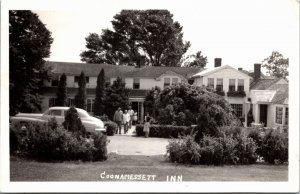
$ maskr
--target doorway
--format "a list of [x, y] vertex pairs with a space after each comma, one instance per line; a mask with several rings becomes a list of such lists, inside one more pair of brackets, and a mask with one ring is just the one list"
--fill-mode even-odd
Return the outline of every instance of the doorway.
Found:
[[260, 122], [264, 124], [264, 127], [268, 126], [267, 125], [267, 121], [268, 109], [268, 105], [266, 104], [260, 104]]

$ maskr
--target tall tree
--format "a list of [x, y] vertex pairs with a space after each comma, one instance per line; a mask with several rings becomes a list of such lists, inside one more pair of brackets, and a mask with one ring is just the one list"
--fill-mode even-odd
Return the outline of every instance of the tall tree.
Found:
[[56, 96], [57, 96], [56, 101], [56, 105], [59, 106], [66, 106], [67, 104], [67, 88], [66, 77], [65, 73], [63, 73], [60, 78], [58, 85]]
[[262, 67], [266, 68], [267, 69], [267, 73], [272, 76], [286, 78], [289, 74], [288, 72], [289, 60], [288, 58], [284, 58], [282, 54], [277, 51], [273, 51], [271, 55], [272, 56], [270, 56], [262, 61]]
[[30, 11], [24, 10], [11, 10], [9, 13], [9, 79], [10, 93], [9, 97], [10, 105], [10, 115], [13, 115], [18, 112], [35, 112], [41, 110], [41, 103], [40, 90], [44, 79], [50, 79], [49, 69], [45, 65], [44, 57], [45, 58], [49, 57], [50, 53], [50, 47], [53, 41], [51, 33], [40, 20], [36, 14]]
[[96, 96], [95, 98], [94, 109], [94, 114], [97, 115], [103, 115], [104, 113], [104, 101], [105, 79], [105, 74], [104, 69], [102, 69], [99, 74], [97, 78]]
[[128, 108], [129, 104], [129, 91], [125, 86], [125, 84], [119, 76], [113, 83], [113, 84], [105, 89], [105, 98], [104, 102], [105, 106], [105, 113], [110, 117], [108, 118], [112, 118], [114, 113], [118, 108], [119, 107], [121, 107], [123, 110]]
[[198, 53], [189, 56], [188, 59], [190, 61], [185, 62], [184, 65], [186, 67], [187, 67], [204, 68], [208, 62], [207, 59], [207, 57], [202, 55], [201, 51], [196, 52]]
[[78, 84], [79, 88], [78, 87], [78, 92], [75, 97], [75, 105], [77, 108], [86, 109], [86, 78], [84, 72], [82, 71], [80, 75], [78, 80]]
[[101, 37], [95, 33], [91, 33], [86, 39], [86, 44], [87, 50], [81, 53], [81, 60], [86, 62], [97, 63], [103, 63], [103, 62], [115, 65], [139, 65], [140, 61], [144, 60], [146, 65], [159, 66], [180, 66], [180, 60], [190, 46], [190, 42], [184, 42], [183, 39], [182, 27], [178, 22], [173, 20], [173, 15], [167, 10], [122, 10], [119, 14], [115, 15], [112, 22], [113, 30], [106, 29], [102, 31]]

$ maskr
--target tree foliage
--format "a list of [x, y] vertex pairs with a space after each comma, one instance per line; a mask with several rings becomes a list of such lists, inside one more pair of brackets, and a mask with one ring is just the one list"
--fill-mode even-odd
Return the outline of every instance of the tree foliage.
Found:
[[269, 75], [274, 76], [280, 78], [286, 78], [289, 74], [288, 72], [289, 60], [288, 58], [284, 58], [282, 54], [277, 51], [273, 51], [271, 55], [272, 56], [270, 56], [262, 61], [262, 67], [266, 68]]
[[104, 98], [105, 92], [104, 94], [105, 86], [105, 74], [104, 69], [102, 69], [99, 74], [97, 78], [96, 94], [94, 106], [94, 115], [103, 115], [104, 113]]
[[10, 94], [9, 98], [10, 102], [10, 115], [13, 115], [18, 112], [34, 112], [40, 110], [41, 99], [39, 93], [44, 79], [50, 79], [49, 69], [45, 67], [44, 62], [45, 64], [44, 58], [49, 57], [50, 53], [50, 47], [53, 41], [51, 37], [51, 33], [40, 20], [36, 14], [30, 11], [24, 10], [11, 10], [9, 13], [9, 74]]
[[112, 22], [113, 30], [106, 29], [102, 31], [101, 36], [95, 33], [91, 33], [86, 39], [86, 44], [87, 50], [81, 53], [81, 60], [86, 62], [97, 63], [106, 63], [116, 65], [138, 65], [143, 59], [147, 65], [158, 66], [179, 66], [181, 58], [190, 46], [190, 42], [184, 42], [183, 39], [182, 27], [178, 22], [173, 20], [173, 15], [167, 10], [122, 10], [119, 14], [115, 15]]
[[61, 76], [59, 81], [56, 95], [57, 95], [56, 101], [56, 105], [59, 106], [66, 106], [67, 104], [67, 89], [66, 76], [64, 72]]
[[197, 134], [197, 139], [203, 133], [211, 135], [216, 135], [218, 132], [218, 128], [224, 125], [231, 125], [236, 123], [234, 122], [238, 122], [232, 111], [230, 104], [222, 97], [216, 94], [209, 90], [205, 87], [198, 87], [187, 84], [178, 84], [180, 85], [171, 86], [164, 89], [159, 95], [156, 105], [157, 109], [159, 109], [159, 115], [156, 117], [160, 124], [186, 125], [187, 126], [194, 124], [198, 125], [199, 134]]
[[125, 83], [123, 83], [121, 78], [119, 76], [113, 83], [113, 84], [105, 89], [105, 98], [104, 102], [105, 106], [106, 114], [112, 119], [114, 112], [119, 108], [117, 107], [121, 107], [123, 110], [128, 108], [129, 104], [129, 91], [126, 87], [125, 89]]
[[207, 57], [202, 55], [201, 51], [196, 52], [198, 53], [189, 56], [188, 59], [189, 60], [192, 58], [192, 61], [187, 61], [187, 62], [184, 63], [184, 67], [189, 67], [200, 68], [204, 68], [208, 62], [207, 59]]
[[78, 83], [79, 89], [78, 87], [78, 92], [75, 97], [75, 105], [77, 108], [86, 109], [86, 80], [84, 72], [82, 71], [79, 77]]
[[150, 115], [154, 117], [157, 113], [156, 107], [155, 106], [156, 100], [158, 96], [161, 91], [159, 87], [156, 86], [155, 88], [152, 88], [152, 90], [150, 90], [147, 94], [145, 98], [145, 103], [144, 101], [145, 106], [145, 110], [147, 113], [148, 111]]

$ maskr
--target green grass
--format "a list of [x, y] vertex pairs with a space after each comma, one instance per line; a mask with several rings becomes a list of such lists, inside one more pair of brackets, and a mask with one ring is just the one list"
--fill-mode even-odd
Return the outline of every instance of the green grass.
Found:
[[155, 156], [127, 156], [110, 154], [108, 160], [103, 162], [74, 162], [50, 163], [27, 160], [12, 156], [10, 163], [10, 175], [11, 181], [117, 181], [119, 180], [105, 179], [101, 179], [100, 176], [103, 172], [110, 175], [135, 174], [156, 175], [155, 181], [166, 181], [167, 176], [182, 176], [183, 181], [288, 181], [288, 165], [273, 165], [261, 164], [249, 165], [227, 166], [215, 166], [197, 165], [199, 166], [177, 164], [168, 162], [163, 155]]

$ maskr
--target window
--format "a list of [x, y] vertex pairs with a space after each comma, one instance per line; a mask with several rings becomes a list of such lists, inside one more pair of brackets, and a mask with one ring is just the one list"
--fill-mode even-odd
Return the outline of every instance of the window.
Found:
[[285, 125], [288, 125], [289, 113], [289, 109], [290, 108], [286, 107], [285, 112]]
[[212, 88], [214, 88], [214, 78], [208, 78], [208, 82], [207, 87]]
[[244, 80], [242, 79], [238, 79], [238, 91], [244, 91]]
[[59, 76], [57, 75], [52, 79], [51, 84], [51, 86], [58, 86], [59, 80]]
[[55, 106], [55, 102], [56, 98], [50, 98], [49, 101], [49, 107], [51, 107]]
[[170, 78], [164, 78], [164, 87], [170, 86]]
[[216, 90], [219, 91], [223, 91], [223, 79], [222, 78], [218, 78], [217, 81]]
[[278, 124], [282, 124], [282, 117], [283, 111], [283, 107], [276, 107], [276, 117], [275, 120], [276, 118], [275, 122]]
[[54, 116], [61, 116], [61, 110], [50, 110], [49, 115]]
[[240, 118], [241, 117], [243, 116], [243, 104], [231, 104], [231, 106], [235, 115]]
[[67, 103], [68, 108], [69, 107], [74, 106], [75, 103], [73, 98], [68, 98]]
[[[79, 82], [79, 77], [81, 76], [75, 76], [74, 78], [74, 82], [77, 83]], [[89, 77], [86, 77], [86, 83], [89, 83]]]
[[87, 99], [87, 112], [94, 112], [94, 99]]
[[172, 78], [172, 85], [177, 85], [178, 83], [178, 78]]
[[140, 89], [140, 79], [138, 78], [134, 78], [133, 85], [133, 89]]
[[229, 91], [235, 91], [235, 79], [229, 79]]

